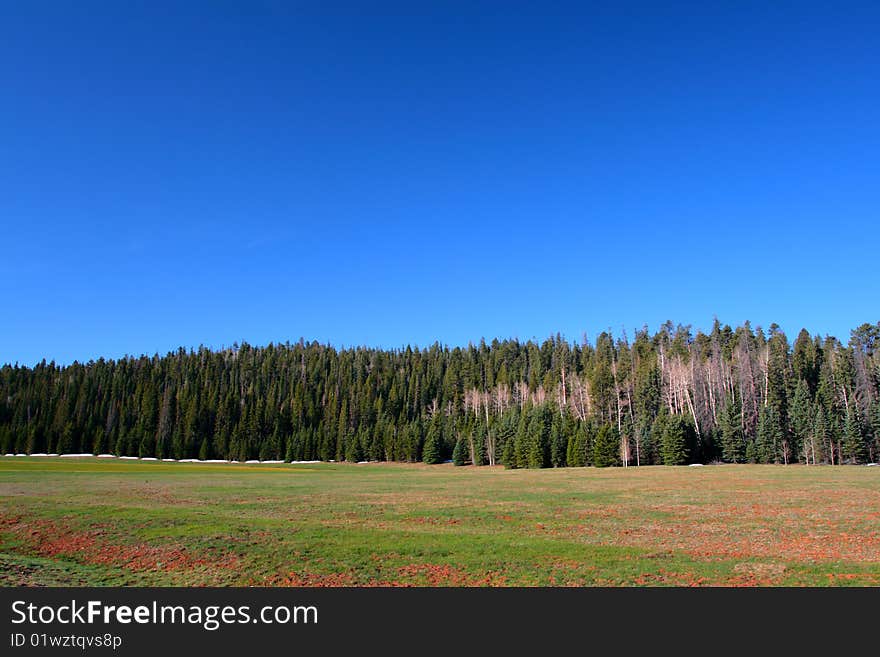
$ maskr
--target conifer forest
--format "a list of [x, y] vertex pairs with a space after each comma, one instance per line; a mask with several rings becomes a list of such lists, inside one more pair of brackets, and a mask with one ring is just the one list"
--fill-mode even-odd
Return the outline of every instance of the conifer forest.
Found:
[[452, 348], [438, 343], [426, 348], [339, 348], [305, 341], [256, 347], [243, 343], [219, 350], [203, 349], [58, 366], [44, 361], [33, 367], [6, 364], [0, 370], [0, 450], [4, 453], [93, 453], [169, 459], [232, 460], [453, 462], [458, 465], [503, 465], [509, 468], [672, 465], [699, 463], [855, 464], [873, 462], [880, 456], [880, 323], [860, 325], [845, 341], [801, 330], [792, 342], [775, 323], [766, 331], [746, 323], [734, 329], [717, 321], [708, 333], [668, 322], [653, 334], [646, 327], [631, 336], [603, 332], [592, 341], [571, 342], [557, 335], [540, 342], [506, 339]]

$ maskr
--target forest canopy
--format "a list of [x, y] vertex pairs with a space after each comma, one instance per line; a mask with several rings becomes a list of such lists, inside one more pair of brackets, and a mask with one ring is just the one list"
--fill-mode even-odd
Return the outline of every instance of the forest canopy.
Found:
[[5, 364], [0, 371], [0, 453], [108, 453], [139, 457], [247, 460], [425, 461], [524, 468], [729, 462], [833, 464], [874, 462], [880, 452], [880, 322], [853, 329], [847, 343], [801, 330], [792, 344], [777, 325], [753, 330], [748, 322], [734, 329], [716, 321], [708, 334], [668, 322], [652, 335], [646, 327], [631, 337], [606, 332], [574, 344], [557, 335], [540, 342], [508, 340], [451, 348], [437, 343], [425, 349], [336, 348], [315, 342], [176, 351], [168, 354], [58, 365], [44, 361], [32, 368]]

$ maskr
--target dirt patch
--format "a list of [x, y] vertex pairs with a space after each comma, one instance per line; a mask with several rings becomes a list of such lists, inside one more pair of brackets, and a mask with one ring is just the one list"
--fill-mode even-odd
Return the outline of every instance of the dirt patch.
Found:
[[113, 541], [104, 527], [93, 527], [87, 530], [76, 530], [64, 523], [40, 519], [25, 519], [21, 516], [0, 519], [0, 524], [30, 545], [34, 554], [49, 558], [64, 557], [90, 564], [121, 567], [133, 571], [174, 571], [209, 566], [213, 569], [234, 569], [238, 567], [238, 556], [226, 553], [216, 558], [207, 558], [194, 554], [184, 546], [174, 545], [151, 545], [146, 543], [122, 544]]
[[482, 576], [472, 575], [461, 569], [445, 564], [413, 564], [398, 568], [398, 577], [407, 578], [428, 586], [497, 586], [504, 582], [504, 577], [496, 573], [488, 573]]
[[786, 565], [778, 563], [754, 562], [742, 562], [735, 565], [733, 570], [734, 575], [726, 580], [723, 584], [731, 586], [771, 586], [778, 585], [786, 570]]
[[293, 572], [283, 576], [272, 576], [264, 583], [268, 586], [287, 587], [315, 587], [319, 588], [330, 587], [343, 587], [356, 586], [355, 581], [352, 575], [348, 573], [320, 574], [312, 573], [297, 573]]
[[619, 545], [661, 547], [667, 550], [679, 550], [699, 558], [709, 559], [728, 558], [784, 558], [801, 562], [849, 561], [858, 562], [877, 561], [880, 556], [880, 534], [852, 534], [845, 532], [814, 531], [802, 533], [795, 530], [760, 526], [745, 528], [733, 528], [728, 524], [720, 522], [708, 522], [696, 525], [691, 522], [673, 522], [669, 523], [650, 523], [638, 528], [620, 530], [615, 542]]
[[633, 584], [641, 586], [654, 586], [658, 585], [684, 587], [695, 587], [712, 585], [712, 583], [708, 578], [699, 576], [693, 573], [668, 571], [662, 569], [654, 573], [645, 573], [638, 576], [633, 580]]
[[413, 523], [420, 525], [457, 525], [461, 522], [459, 519], [451, 518], [443, 518], [429, 517], [416, 517], [409, 520]]
[[677, 551], [705, 560], [731, 559], [775, 561], [780, 559], [805, 563], [844, 561], [865, 563], [880, 561], [880, 531], [870, 509], [864, 507], [864, 497], [855, 499], [838, 494], [816, 499], [799, 492], [767, 502], [734, 504], [674, 504], [652, 505], [649, 509], [653, 516], [649, 521], [637, 517], [615, 519], [598, 516], [589, 524], [570, 525], [566, 533], [576, 535], [588, 543], [609, 543], [620, 546], [646, 548], [656, 552]]
[[734, 565], [734, 572], [738, 574], [743, 574], [766, 577], [779, 577], [785, 572], [786, 568], [785, 564], [773, 563], [755, 563], [745, 562]]
[[471, 574], [462, 569], [446, 564], [411, 564], [395, 568], [392, 576], [388, 578], [380, 577], [361, 582], [350, 572], [322, 574], [293, 572], [282, 576], [274, 576], [267, 579], [264, 585], [273, 586], [314, 587], [417, 587], [421, 586], [436, 587], [454, 586], [459, 587], [503, 586], [506, 578], [499, 573]]

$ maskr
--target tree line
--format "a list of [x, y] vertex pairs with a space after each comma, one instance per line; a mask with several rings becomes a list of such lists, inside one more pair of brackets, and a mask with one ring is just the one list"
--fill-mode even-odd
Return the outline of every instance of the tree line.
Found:
[[579, 466], [619, 466], [724, 462], [834, 464], [874, 462], [880, 453], [880, 324], [864, 324], [853, 330], [847, 343], [801, 330], [792, 344], [775, 323], [766, 331], [747, 322], [735, 329], [716, 321], [708, 334], [668, 322], [653, 334], [645, 327], [630, 337], [606, 332], [574, 344], [557, 335], [542, 341], [495, 340], [461, 348], [436, 344], [424, 349], [336, 348], [316, 342], [192, 350], [60, 366], [43, 361], [32, 368], [6, 364], [0, 370], [0, 452], [5, 453], [98, 453], [157, 458], [443, 462], [523, 468]]

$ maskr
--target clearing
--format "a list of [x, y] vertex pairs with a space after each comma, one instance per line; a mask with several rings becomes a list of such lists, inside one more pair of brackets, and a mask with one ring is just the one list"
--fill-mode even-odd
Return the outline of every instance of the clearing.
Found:
[[0, 585], [154, 585], [363, 586], [876, 585], [880, 584], [880, 468], [734, 465], [697, 468], [679, 467], [531, 470], [395, 464], [248, 464], [148, 462], [90, 458], [65, 459], [0, 457]]

